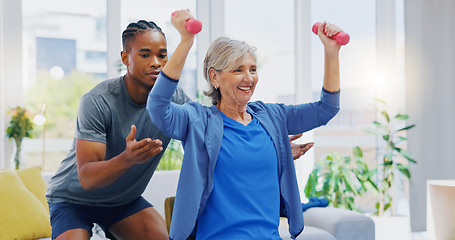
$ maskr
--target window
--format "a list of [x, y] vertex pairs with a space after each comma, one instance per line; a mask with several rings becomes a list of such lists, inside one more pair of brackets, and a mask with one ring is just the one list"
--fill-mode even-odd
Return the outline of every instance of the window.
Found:
[[86, 0], [77, 2], [66, 0], [59, 1], [45, 0], [37, 2], [32, 0], [23, 0], [23, 47], [25, 67], [24, 81], [26, 101], [26, 106], [33, 112], [37, 112], [44, 103], [46, 120], [45, 125], [35, 127], [35, 139], [24, 139], [25, 160], [27, 166], [42, 165], [44, 171], [56, 171], [71, 145], [73, 140], [76, 116], [80, 97], [99, 82], [105, 79], [107, 70], [106, 59], [106, 0]]
[[[365, 160], [370, 166], [374, 166], [378, 163], [376, 159], [380, 143], [374, 135], [366, 133], [364, 129], [373, 127], [372, 122], [383, 117], [376, 112], [374, 99], [381, 99], [387, 101], [389, 108], [389, 113], [396, 114], [404, 109], [405, 84], [404, 69], [404, 1], [400, 0], [391, 2], [371, 0], [361, 1], [349, 0], [345, 1], [327, 0], [311, 0], [312, 22], [328, 20], [327, 21], [338, 25], [346, 31], [351, 37], [350, 43], [341, 49], [340, 61], [341, 71], [341, 110], [327, 126], [314, 130], [315, 148], [315, 161], [319, 160], [325, 152], [337, 152], [343, 155], [352, 154], [351, 149], [355, 146], [360, 146], [363, 151]], [[312, 44], [312, 82], [314, 99], [318, 98], [323, 75], [323, 51], [319, 39], [315, 38]], [[406, 187], [394, 191], [395, 214], [408, 214], [407, 204]], [[369, 196], [373, 199], [362, 198], [365, 202], [360, 204], [364, 210], [372, 210], [371, 202], [375, 202], [375, 196]]]
[[[312, 22], [328, 20], [327, 21], [338, 25], [346, 31], [351, 37], [350, 43], [341, 49], [340, 61], [341, 69], [341, 110], [333, 120], [325, 127], [315, 130], [315, 138], [317, 142], [315, 146], [316, 160], [326, 151], [338, 151], [343, 154], [349, 154], [351, 147], [359, 145], [366, 150], [369, 155], [365, 159], [374, 159], [376, 146], [375, 137], [364, 132], [364, 128], [371, 127], [372, 122], [377, 118], [374, 103], [375, 97], [389, 102], [395, 109], [404, 109], [404, 30], [403, 26], [404, 18], [403, 1], [395, 1], [394, 12], [378, 11], [376, 0], [359, 1], [351, 0], [342, 2], [333, 0], [311, 0]], [[323, 75], [323, 50], [319, 39], [314, 38], [312, 44], [312, 82], [314, 98], [318, 98]], [[377, 35], [382, 33], [379, 27], [382, 22], [381, 18], [395, 19], [395, 39], [393, 39], [395, 48], [391, 50], [391, 54], [387, 60], [381, 60], [381, 56], [384, 49], [384, 40]], [[380, 61], [389, 61], [396, 62], [394, 73], [384, 78], [387, 69]]]
[[[225, 1], [225, 30], [228, 37], [246, 42], [257, 49], [259, 82], [257, 87], [253, 96], [254, 100], [261, 100], [265, 102], [280, 102], [290, 104], [294, 103], [294, 86], [295, 82], [294, 71], [294, 0], [287, 0], [278, 2], [272, 1], [250, 0], [248, 1], [236, 0]], [[280, 11], [276, 10], [278, 3]]]
[[[376, 143], [374, 137], [363, 132], [362, 129], [370, 125], [375, 118], [375, 111], [371, 104], [376, 96], [376, 25], [376, 0], [359, 1], [351, 0], [342, 2], [333, 0], [312, 0], [311, 4], [312, 22], [319, 22], [326, 21], [338, 25], [351, 36], [351, 41], [340, 50], [341, 92], [341, 110], [327, 126], [315, 130], [315, 160], [319, 159], [326, 152], [337, 151], [343, 154], [349, 154], [352, 146], [360, 145], [374, 151]], [[312, 83], [313, 99], [319, 99], [323, 78], [324, 57], [323, 48], [319, 38], [315, 37], [312, 41]], [[367, 158], [373, 159], [375, 153], [368, 151], [373, 155]]]

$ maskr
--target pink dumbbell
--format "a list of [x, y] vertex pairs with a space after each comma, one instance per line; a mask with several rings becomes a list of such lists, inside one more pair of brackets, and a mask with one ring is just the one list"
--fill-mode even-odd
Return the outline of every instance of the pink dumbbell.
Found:
[[[202, 23], [198, 20], [194, 18], [189, 18], [186, 23], [186, 27], [187, 31], [191, 32], [191, 33], [195, 34], [199, 33], [202, 29]], [[173, 16], [179, 11], [177, 10], [173, 12], [171, 16]]]
[[[346, 33], [342, 31], [337, 34], [331, 37], [332, 39], [336, 40], [337, 43], [341, 45], [346, 45], [350, 40], [350, 36]], [[321, 23], [320, 22], [316, 22], [313, 26], [312, 29], [313, 33], [317, 34], [318, 32], [318, 28]]]

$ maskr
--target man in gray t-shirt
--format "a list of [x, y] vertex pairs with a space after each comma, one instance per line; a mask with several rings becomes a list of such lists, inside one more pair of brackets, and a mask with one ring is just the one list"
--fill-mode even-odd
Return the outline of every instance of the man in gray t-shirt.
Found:
[[[50, 181], [46, 195], [50, 208], [52, 231], [52, 238], [89, 239], [94, 222], [100, 225], [108, 236], [125, 239], [168, 239], [165, 222], [161, 216], [141, 195], [149, 182], [170, 139], [158, 130], [151, 121], [146, 109], [146, 100], [159, 73], [167, 61], [166, 39], [160, 28], [154, 23], [141, 20], [136, 23], [131, 23], [122, 34], [123, 48], [121, 55], [123, 63], [127, 66], [126, 76], [103, 81], [82, 97], [79, 107], [74, 141], [72, 147], [57, 172]], [[181, 104], [191, 101], [180, 88], [173, 95], [173, 101]]]
[[[84, 188], [79, 179], [76, 161], [76, 153], [81, 154], [78, 150], [87, 151], [82, 148], [77, 148], [75, 143], [93, 144], [106, 146], [104, 160], [108, 160], [118, 157], [126, 150], [126, 137], [130, 133], [132, 125], [136, 126], [137, 132], [134, 137], [139, 140], [148, 138], [161, 140], [165, 148], [171, 139], [160, 132], [151, 121], [144, 105], [135, 103], [129, 96], [125, 82], [125, 77], [120, 77], [102, 82], [82, 97], [78, 111], [75, 140], [68, 156], [63, 160], [57, 173], [51, 180], [48, 189], [47, 196], [50, 203], [67, 202], [95, 206], [109, 207], [122, 205], [130, 202], [141, 196], [159, 162], [164, 151], [160, 152], [141, 164], [132, 165], [125, 173], [117, 173], [116, 179], [109, 184], [104, 186], [92, 186]], [[190, 101], [182, 90], [178, 89], [174, 95], [174, 102], [182, 104]], [[115, 172], [107, 169], [101, 169], [107, 172]], [[98, 171], [97, 176], [102, 174]]]

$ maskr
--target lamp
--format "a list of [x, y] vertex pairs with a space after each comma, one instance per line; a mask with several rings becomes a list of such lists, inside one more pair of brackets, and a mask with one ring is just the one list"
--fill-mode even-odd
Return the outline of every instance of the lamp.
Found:
[[45, 112], [46, 110], [46, 105], [47, 104], [43, 103], [40, 108], [38, 112], [34, 117], [34, 123], [39, 126], [43, 125], [42, 140], [42, 145], [43, 143], [42, 150], [42, 161], [41, 166], [43, 171], [44, 171], [45, 161], [45, 140], [46, 122]]

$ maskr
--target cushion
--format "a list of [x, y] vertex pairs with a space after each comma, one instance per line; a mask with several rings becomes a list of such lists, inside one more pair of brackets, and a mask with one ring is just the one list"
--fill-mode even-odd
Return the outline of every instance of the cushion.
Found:
[[46, 212], [49, 212], [49, 207], [45, 195], [47, 188], [46, 184], [43, 178], [42, 179], [41, 168], [38, 166], [34, 167], [31, 167], [23, 169], [21, 169], [16, 172], [24, 184], [27, 188], [29, 190], [34, 194], [44, 207], [46, 210]]
[[[333, 235], [326, 231], [322, 229], [311, 226], [305, 225], [303, 230], [301, 234], [297, 236], [297, 240], [301, 239], [304, 240], [336, 240], [336, 239]], [[288, 226], [287, 219], [281, 216], [280, 221], [279, 231], [280, 237], [284, 240], [290, 240], [292, 239], [289, 232]]]
[[51, 237], [51, 229], [50, 225], [49, 214], [46, 210], [43, 205], [38, 199], [25, 185], [14, 170], [2, 170], [0, 173], [0, 229], [0, 240], [9, 239], [33, 239], [47, 237]]

